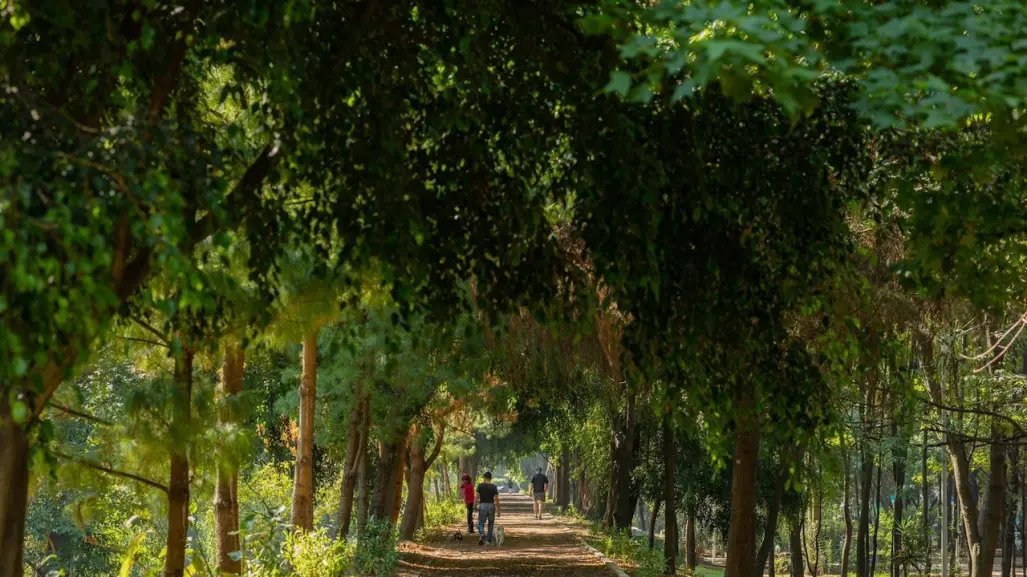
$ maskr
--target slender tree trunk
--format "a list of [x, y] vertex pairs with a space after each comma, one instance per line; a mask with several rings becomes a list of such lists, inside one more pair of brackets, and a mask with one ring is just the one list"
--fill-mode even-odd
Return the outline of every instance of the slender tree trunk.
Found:
[[843, 514], [845, 529], [840, 572], [840, 577], [848, 577], [849, 563], [853, 532], [853, 527], [851, 509], [850, 481], [851, 477], [849, 453], [845, 445], [844, 433], [841, 438], [841, 444], [843, 459]]
[[446, 461], [443, 461], [440, 465], [440, 473], [443, 479], [443, 487], [444, 493], [447, 497], [447, 499], [452, 499], [452, 492], [450, 476], [448, 468]]
[[864, 447], [861, 448], [862, 458], [860, 477], [859, 516], [858, 521], [856, 571], [857, 577], [871, 577], [869, 560], [870, 550], [870, 506], [873, 481], [874, 462], [873, 457], [865, 446], [867, 441], [863, 440]]
[[357, 520], [357, 529], [358, 535], [363, 534], [366, 527], [370, 507], [371, 487], [370, 485], [372, 473], [371, 468], [371, 455], [369, 450], [365, 449], [364, 453], [359, 463], [358, 474]]
[[921, 458], [922, 476], [922, 490], [921, 505], [923, 525], [922, 524], [923, 541], [927, 553], [925, 561], [925, 575], [931, 575], [931, 535], [930, 506], [928, 476], [928, 447], [927, 436], [925, 432]]
[[[233, 554], [240, 551], [239, 536], [239, 523], [237, 491], [238, 479], [237, 467], [227, 465], [222, 457], [217, 464], [214, 505], [215, 513], [215, 551], [219, 570], [222, 575], [239, 575], [242, 571], [241, 557], [233, 559]], [[224, 425], [235, 425], [238, 419], [232, 408], [234, 398], [243, 390], [245, 353], [239, 344], [230, 344], [225, 348], [222, 370], [222, 393], [224, 406], [219, 414], [219, 421]]]
[[1005, 503], [1006, 481], [1007, 476], [1006, 467], [1007, 447], [1002, 441], [1002, 435], [997, 425], [993, 423], [992, 436], [993, 443], [990, 447], [990, 471], [988, 484], [983, 499], [983, 506], [980, 513], [980, 533], [981, 539], [979, 557], [980, 568], [979, 575], [985, 577], [990, 577], [993, 572], [996, 550], [1001, 541], [1000, 529], [1002, 520], [1004, 516], [1003, 510]]
[[[183, 577], [185, 569], [185, 560], [188, 526], [190, 492], [189, 477], [189, 465], [187, 447], [181, 443], [174, 443], [170, 457], [170, 467], [168, 505], [168, 532], [166, 542], [165, 577]], [[186, 349], [175, 362], [175, 388], [172, 428], [175, 433], [185, 435], [191, 428], [191, 401], [193, 370], [193, 351]]]
[[[893, 449], [893, 476], [896, 494], [893, 509], [892, 546], [892, 577], [901, 577], [901, 567], [897, 560], [902, 550], [903, 545], [902, 538], [902, 525], [904, 509], [904, 501], [903, 494], [905, 479], [905, 465], [906, 451], [901, 442]], [[892, 429], [893, 438], [898, 436], [898, 425], [893, 422]], [[926, 515], [927, 509], [924, 509]]]
[[969, 577], [989, 577], [993, 566], [1004, 497], [1005, 471], [1005, 449], [1002, 445], [998, 428], [993, 425], [993, 443], [990, 449], [991, 473], [989, 483], [982, 501], [983, 509], [979, 511], [970, 481], [970, 466], [963, 441], [952, 434], [947, 435], [960, 514], [968, 548], [970, 568]]
[[618, 529], [631, 529], [633, 514], [633, 501], [631, 471], [633, 467], [636, 422], [635, 397], [628, 393], [625, 413], [615, 425], [611, 441], [612, 463], [606, 513], [604, 525]]
[[294, 527], [305, 532], [313, 529], [313, 447], [317, 368], [317, 329], [303, 338], [302, 363], [302, 373], [300, 391], [299, 422], [299, 433], [296, 450], [296, 461], [292, 501], [291, 521]]
[[1002, 577], [1014, 577], [1016, 550], [1016, 536], [1017, 502], [1019, 494], [1019, 446], [1012, 446], [1008, 448], [1010, 465], [1009, 470], [1009, 490], [1007, 491], [1004, 540], [1002, 547]]
[[354, 495], [358, 483], [359, 471], [366, 451], [368, 438], [370, 413], [367, 399], [359, 395], [357, 400], [349, 415], [346, 456], [343, 465], [343, 479], [340, 502], [340, 523], [339, 538], [345, 540], [348, 536], [352, 518]]
[[797, 520], [791, 520], [789, 524], [789, 539], [790, 549], [791, 577], [804, 577], [803, 556], [800, 525]]
[[647, 535], [647, 541], [649, 550], [653, 550], [655, 546], [655, 534], [656, 526], [662, 504], [662, 499], [657, 499], [653, 507], [652, 515], [650, 516]]
[[[685, 538], [685, 560], [687, 569], [694, 574], [697, 562], [696, 539], [696, 516], [694, 504], [688, 508], [688, 512], [686, 517]], [[773, 562], [773, 555], [771, 555], [771, 565]]]
[[756, 511], [756, 477], [758, 461], [759, 425], [754, 405], [753, 391], [743, 391], [736, 403], [736, 436], [734, 449], [731, 491], [731, 509], [727, 548], [727, 558], [725, 568], [725, 577], [750, 577], [753, 572], [756, 549], [755, 523]]
[[878, 553], [878, 538], [880, 521], [881, 501], [881, 482], [883, 466], [883, 454], [879, 460], [877, 470], [875, 502], [875, 514], [871, 561], [870, 562], [870, 576], [876, 575], [876, 565]]
[[3, 553], [0, 557], [0, 577], [21, 577], [23, 569], [23, 547], [29, 483], [28, 460], [29, 443], [25, 429], [13, 420], [9, 401], [10, 397], [5, 390], [0, 393], [0, 549]]
[[777, 531], [781, 500], [783, 496], [785, 485], [788, 477], [790, 465], [793, 462], [786, 452], [782, 451], [778, 465], [778, 473], [775, 480], [774, 493], [771, 500], [768, 504], [768, 508], [766, 526], [762, 543], [757, 553], [755, 563], [755, 575], [761, 575], [768, 559], [773, 556], [774, 540]]
[[400, 539], [408, 541], [414, 539], [418, 517], [422, 510], [424, 483], [424, 479], [426, 471], [425, 464], [425, 443], [424, 436], [416, 424], [412, 429], [409, 451], [408, 487], [407, 500], [400, 529]]
[[676, 484], [675, 480], [676, 470], [677, 446], [670, 414], [664, 415], [662, 428], [664, 467], [663, 477], [664, 485], [664, 492], [663, 499], [666, 504], [665, 511], [665, 541], [664, 545], [665, 573], [671, 575], [676, 575], [678, 533]]
[[559, 499], [557, 503], [562, 512], [566, 512], [570, 504], [570, 453], [565, 449], [561, 452], [560, 461], [559, 492]]

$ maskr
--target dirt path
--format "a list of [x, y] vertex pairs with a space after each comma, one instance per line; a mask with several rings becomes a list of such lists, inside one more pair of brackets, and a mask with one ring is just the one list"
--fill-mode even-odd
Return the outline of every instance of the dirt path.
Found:
[[[505, 529], [505, 544], [501, 547], [478, 546], [476, 536], [464, 535], [463, 541], [455, 542], [451, 540], [409, 547], [403, 556], [395, 577], [606, 577], [608, 570], [593, 556], [584, 549], [563, 525], [556, 523], [548, 512], [541, 521], [533, 519], [531, 499], [524, 495], [501, 495], [502, 517], [496, 520]], [[454, 524], [450, 532], [467, 528]]]

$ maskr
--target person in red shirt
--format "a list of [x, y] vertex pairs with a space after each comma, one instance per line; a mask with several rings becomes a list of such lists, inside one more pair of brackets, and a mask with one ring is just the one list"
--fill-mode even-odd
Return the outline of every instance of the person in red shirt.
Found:
[[466, 507], [468, 528], [468, 533], [473, 535], [474, 531], [473, 519], [475, 503], [475, 489], [468, 474], [462, 474], [462, 483], [460, 487], [461, 494]]

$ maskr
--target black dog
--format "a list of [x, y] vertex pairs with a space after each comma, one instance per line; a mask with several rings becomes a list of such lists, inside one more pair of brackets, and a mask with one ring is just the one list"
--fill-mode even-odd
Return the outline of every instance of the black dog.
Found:
[[454, 541], [462, 541], [463, 536], [460, 530], [458, 530], [453, 534], [452, 539]]

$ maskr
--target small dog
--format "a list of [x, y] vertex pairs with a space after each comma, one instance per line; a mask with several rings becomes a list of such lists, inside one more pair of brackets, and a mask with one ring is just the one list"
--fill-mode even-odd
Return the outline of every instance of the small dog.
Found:
[[505, 534], [504, 529], [502, 525], [497, 525], [495, 529], [495, 542], [497, 546], [502, 546], [504, 542], [505, 538]]
[[458, 530], [452, 535], [451, 540], [454, 541], [462, 541], [463, 537], [461, 532], [462, 531]]

